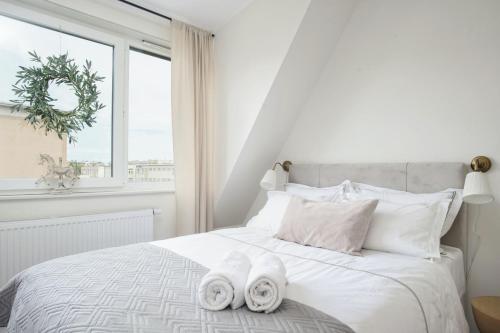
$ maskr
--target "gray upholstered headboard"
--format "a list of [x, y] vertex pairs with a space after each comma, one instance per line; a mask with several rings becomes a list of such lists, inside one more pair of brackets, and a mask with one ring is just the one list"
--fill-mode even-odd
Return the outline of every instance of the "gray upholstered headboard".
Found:
[[[434, 192], [450, 188], [463, 188], [466, 171], [466, 166], [462, 163], [375, 163], [373, 164], [293, 164], [290, 168], [289, 181], [312, 186], [323, 187], [336, 185], [347, 179], [351, 181], [416, 193], [423, 193]], [[449, 233], [442, 238], [442, 243], [459, 248], [463, 251], [466, 263], [468, 255], [467, 243], [468, 231], [466, 205], [464, 204]]]

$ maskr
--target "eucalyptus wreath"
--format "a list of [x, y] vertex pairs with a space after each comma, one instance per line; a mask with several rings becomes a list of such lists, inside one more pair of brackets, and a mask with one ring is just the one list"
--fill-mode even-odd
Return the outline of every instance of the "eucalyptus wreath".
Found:
[[[45, 133], [54, 132], [63, 140], [63, 135], [67, 135], [69, 142], [76, 142], [76, 133], [86, 126], [91, 127], [96, 121], [96, 113], [106, 106], [99, 102], [100, 92], [97, 88], [97, 82], [103, 81], [104, 77], [98, 76], [97, 72], [91, 72], [91, 61], [87, 60], [81, 70], [75, 63], [74, 59], [68, 58], [68, 54], [47, 57], [45, 62], [34, 52], [28, 52], [34, 65], [30, 67], [20, 66], [16, 76], [18, 79], [12, 89], [18, 99], [10, 101], [15, 104], [12, 108], [13, 112], [23, 112], [27, 113], [25, 120], [36, 128], [45, 128]], [[72, 110], [65, 111], [55, 108], [53, 102], [58, 101], [49, 95], [48, 89], [52, 82], [58, 86], [68, 84], [78, 99], [78, 105]]]

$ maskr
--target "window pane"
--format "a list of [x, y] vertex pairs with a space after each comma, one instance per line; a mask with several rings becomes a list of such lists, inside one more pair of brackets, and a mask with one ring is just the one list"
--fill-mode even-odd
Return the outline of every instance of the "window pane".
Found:
[[171, 113], [171, 102], [170, 60], [138, 51], [131, 50], [129, 61], [129, 128], [128, 151], [128, 176], [129, 182], [166, 182], [173, 185], [174, 175]]
[[[0, 75], [0, 155], [9, 157], [9, 163], [0, 163], [0, 178], [37, 178], [46, 170], [45, 166], [39, 165], [39, 154], [50, 154], [56, 161], [61, 157], [64, 163], [73, 161], [77, 166], [77, 171], [81, 173], [81, 178], [96, 177], [111, 177], [112, 147], [112, 123], [113, 47], [78, 37], [9, 18], [0, 15], [0, 63], [2, 67], [2, 75]], [[16, 99], [11, 87], [16, 81], [16, 74], [20, 66], [33, 66], [27, 51], [35, 51], [44, 60], [48, 56], [68, 53], [68, 57], [75, 60], [80, 69], [88, 58], [92, 63], [92, 70], [97, 71], [99, 76], [105, 77], [104, 81], [96, 83], [100, 92], [99, 101], [106, 106], [96, 113], [96, 122], [90, 127], [86, 127], [76, 135], [77, 142], [69, 144], [65, 137], [62, 141], [52, 132], [46, 135], [43, 129], [36, 130], [24, 120], [23, 113], [10, 113], [11, 99]], [[70, 110], [76, 106], [77, 100], [71, 88], [64, 85], [58, 86], [51, 84], [49, 88], [49, 94], [59, 100], [53, 103], [57, 109]]]

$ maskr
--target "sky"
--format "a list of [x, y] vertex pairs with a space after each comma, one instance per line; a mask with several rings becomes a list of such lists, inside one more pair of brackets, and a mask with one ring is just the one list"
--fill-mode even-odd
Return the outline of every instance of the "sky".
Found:
[[[15, 76], [19, 66], [30, 66], [28, 51], [35, 51], [42, 57], [67, 53], [79, 65], [83, 65], [86, 59], [91, 60], [93, 71], [97, 71], [99, 76], [105, 76], [104, 81], [97, 84], [101, 93], [99, 101], [107, 107], [97, 112], [96, 122], [92, 127], [88, 127], [77, 134], [77, 142], [68, 146], [68, 160], [111, 162], [112, 146], [112, 95], [113, 47], [8, 18], [0, 15], [0, 64], [2, 64], [2, 75], [0, 75], [0, 102], [7, 103], [15, 97], [11, 87], [17, 80]], [[130, 50], [129, 71], [129, 149], [128, 154], [129, 160], [173, 160], [170, 101], [170, 61]], [[73, 109], [77, 101], [69, 87], [52, 85], [48, 91], [59, 100], [55, 105], [61, 109]]]

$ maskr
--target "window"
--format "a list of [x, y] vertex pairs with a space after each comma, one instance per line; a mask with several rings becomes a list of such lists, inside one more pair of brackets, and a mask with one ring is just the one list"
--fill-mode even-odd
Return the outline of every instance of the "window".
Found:
[[[50, 154], [57, 161], [60, 157], [63, 163], [72, 163], [80, 178], [74, 191], [93, 189], [120, 190], [126, 187], [133, 189], [144, 187], [165, 190], [173, 190], [174, 172], [170, 102], [170, 66], [169, 49], [163, 46], [143, 42], [150, 35], [141, 35], [138, 31], [128, 32], [108, 26], [114, 23], [88, 24], [86, 16], [81, 17], [82, 25], [75, 19], [67, 20], [14, 4], [0, 7], [0, 62], [2, 69], [0, 80], [0, 155], [8, 157], [7, 162], [0, 163], [0, 194], [46, 193], [46, 188], [37, 186], [35, 182], [46, 170], [45, 166], [39, 164], [39, 154]], [[36, 130], [25, 122], [23, 113], [11, 113], [12, 99], [16, 98], [11, 89], [20, 66], [32, 66], [28, 52], [35, 50], [42, 58], [66, 53], [79, 65], [83, 65], [88, 58], [92, 63], [92, 69], [105, 78], [103, 82], [97, 83], [100, 94], [99, 101], [106, 106], [97, 113], [96, 123], [77, 133], [77, 142], [70, 144], [67, 139], [60, 140], [55, 133], [46, 135], [43, 129]], [[54, 105], [61, 110], [72, 109], [77, 100], [70, 87], [50, 85], [49, 90], [51, 97], [58, 98]]]
[[169, 186], [173, 185], [174, 175], [171, 114], [170, 83], [170, 59], [139, 50], [131, 49], [129, 55], [129, 89], [128, 140], [128, 169], [147, 169], [149, 173], [137, 173], [128, 178], [129, 182], [167, 182]]
[[[113, 46], [107, 45], [6, 17], [0, 15], [0, 63], [3, 67], [0, 80], [0, 156], [9, 156], [9, 163], [2, 163], [0, 167], [0, 178], [35, 178], [41, 176], [44, 167], [39, 164], [39, 154], [46, 153], [56, 159], [62, 158], [63, 163], [72, 162], [81, 178], [99, 178], [112, 176], [112, 115], [113, 105], [112, 101], [113, 79]], [[82, 65], [88, 59], [92, 61], [93, 70], [105, 77], [104, 81], [98, 83], [98, 88], [101, 92], [100, 100], [106, 107], [97, 113], [97, 121], [92, 127], [88, 127], [77, 133], [77, 142], [70, 144], [67, 139], [60, 140], [54, 132], [46, 135], [42, 129], [37, 130], [25, 122], [23, 113], [11, 113], [11, 100], [16, 98], [11, 87], [16, 81], [16, 74], [20, 66], [33, 66], [28, 51], [35, 51], [44, 59], [48, 56], [68, 53], [69, 57], [74, 59], [76, 64]], [[52, 84], [49, 88], [50, 95], [56, 98], [55, 107], [62, 110], [72, 110], [78, 101], [69, 87]]]

